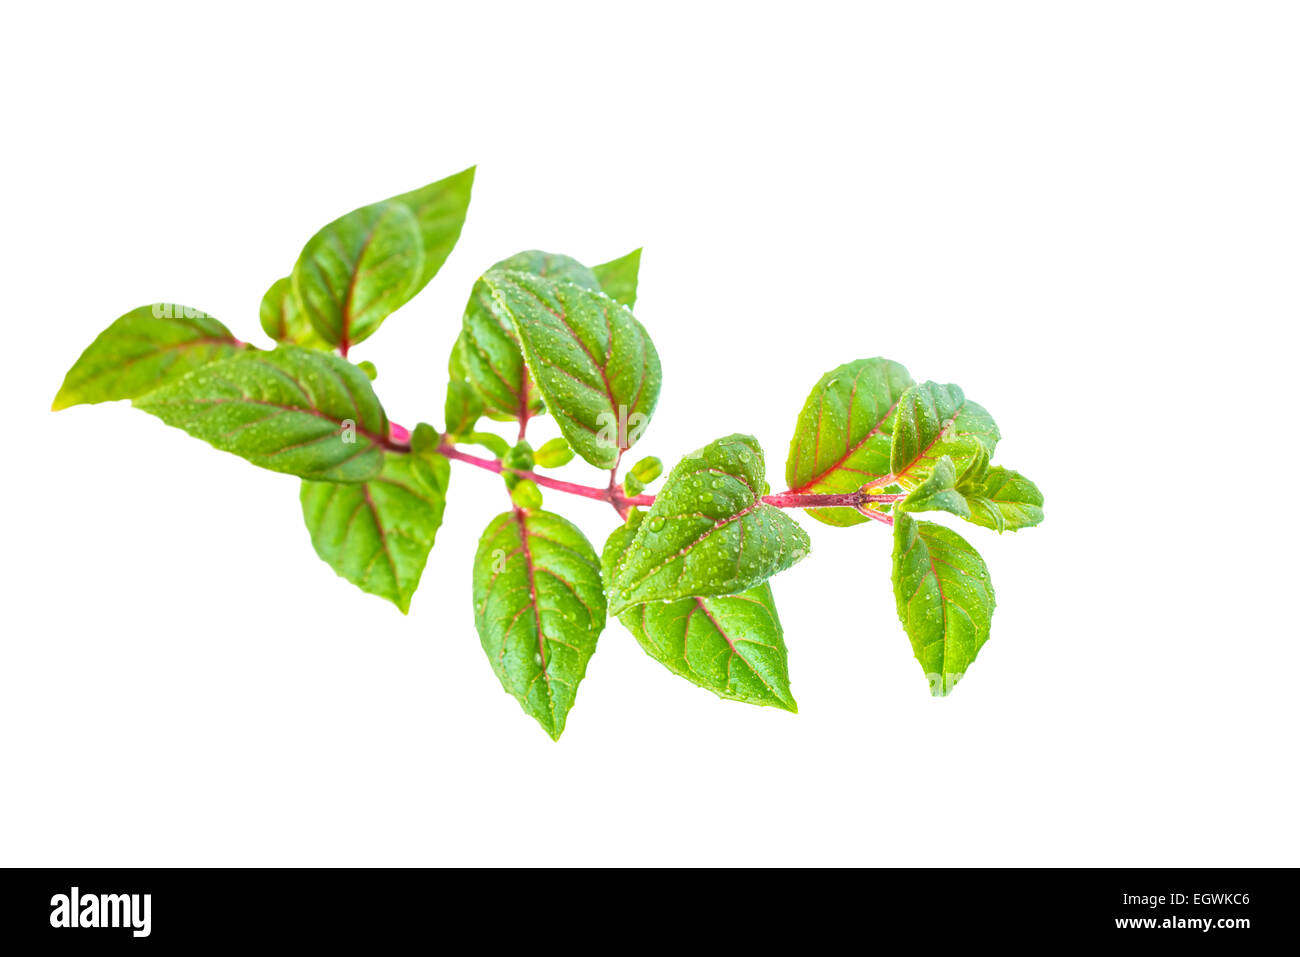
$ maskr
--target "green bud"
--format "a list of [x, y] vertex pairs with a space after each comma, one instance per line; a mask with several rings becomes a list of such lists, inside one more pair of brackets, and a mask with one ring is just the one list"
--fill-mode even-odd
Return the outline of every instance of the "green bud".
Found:
[[372, 382], [377, 378], [377, 370], [374, 364], [368, 361], [362, 361], [355, 364]]
[[464, 440], [472, 444], [479, 445], [491, 451], [496, 458], [502, 459], [510, 452], [510, 446], [504, 439], [494, 433], [472, 432], [464, 436]]
[[644, 492], [645, 486], [633, 473], [629, 473], [625, 478], [623, 484], [625, 494], [630, 497], [636, 496]]
[[439, 433], [426, 423], [418, 423], [411, 434], [410, 441], [412, 452], [421, 453], [434, 451], [439, 443]]
[[511, 497], [514, 504], [521, 508], [530, 509], [538, 509], [542, 507], [543, 499], [541, 491], [537, 485], [531, 480], [524, 479], [518, 480], [511, 492]]
[[637, 479], [642, 484], [642, 488], [657, 479], [663, 473], [663, 463], [659, 458], [652, 456], [641, 459], [633, 466], [629, 474]]
[[564, 437], [558, 437], [546, 441], [537, 451], [535, 457], [536, 465], [548, 468], [558, 467], [566, 464], [574, 458], [574, 452]]
[[[523, 440], [507, 451], [502, 460], [503, 464], [506, 468], [521, 471], [531, 471], [535, 465], [533, 451], [528, 441]], [[504, 470], [502, 474], [507, 486], [512, 491], [521, 483], [520, 477], [512, 472]]]

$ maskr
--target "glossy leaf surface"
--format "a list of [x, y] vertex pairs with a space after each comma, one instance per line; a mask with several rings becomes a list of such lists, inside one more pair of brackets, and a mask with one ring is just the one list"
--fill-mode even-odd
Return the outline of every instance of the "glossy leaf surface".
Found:
[[494, 518], [480, 540], [473, 568], [473, 599], [476, 625], [483, 647], [501, 683], [553, 739], [559, 738], [605, 621], [606, 607], [598, 557], [587, 539], [570, 522], [550, 512], [514, 510]]
[[[786, 463], [786, 484], [797, 493], [850, 493], [889, 474], [893, 422], [898, 401], [914, 381], [903, 366], [881, 357], [845, 363], [823, 376], [813, 388], [799, 416]], [[809, 509], [809, 515], [829, 525], [853, 526], [871, 520], [851, 509]]]
[[182, 378], [197, 368], [231, 356], [246, 348], [221, 322], [199, 310], [173, 303], [157, 303], [135, 309], [118, 318], [93, 341], [68, 372], [51, 406], [57, 411], [74, 405], [136, 398]]
[[576, 453], [598, 468], [613, 468], [621, 452], [635, 444], [655, 408], [662, 379], [658, 355], [646, 331], [627, 308], [602, 293], [571, 283], [518, 271], [494, 270], [483, 277], [501, 314], [509, 317], [522, 345], [527, 364], [552, 416]]
[[407, 612], [443, 518], [450, 469], [448, 460], [436, 454], [388, 454], [380, 474], [364, 483], [302, 482], [300, 497], [303, 514], [315, 551], [336, 572], [365, 591], [393, 602], [403, 613]]
[[973, 443], [979, 443], [991, 456], [1000, 437], [998, 429], [989, 413], [977, 404], [967, 399], [960, 387], [927, 381], [908, 390], [899, 401], [891, 444], [891, 471], [904, 488], [913, 489], [923, 482], [936, 462], [946, 454], [951, 458], [959, 474], [965, 471], [971, 460], [980, 454]]
[[334, 354], [283, 345], [272, 352], [248, 351], [203, 367], [177, 381], [134, 401], [140, 408], [222, 450], [237, 454], [264, 468], [318, 480], [339, 481], [365, 481], [380, 472], [389, 430], [388, 420], [364, 372]]
[[[693, 597], [671, 602], [655, 602], [638, 605], [624, 612], [619, 618], [648, 654], [679, 676], [726, 699], [796, 711], [797, 707], [790, 691], [786, 646], [768, 582], [735, 596]], [[631, 544], [645, 514], [638, 511], [608, 539], [601, 559], [608, 583]]]
[[701, 596], [729, 595], [747, 591], [802, 559], [810, 548], [807, 535], [788, 514], [761, 501], [765, 484], [763, 452], [752, 436], [732, 435], [714, 442], [681, 461], [670, 473], [637, 533], [633, 545], [614, 575], [610, 603], [612, 612], [619, 613], [638, 603]]
[[988, 638], [995, 599], [986, 565], [975, 549], [958, 534], [942, 526], [914, 519], [902, 511], [895, 515], [893, 562], [893, 581], [898, 613], [935, 696], [946, 695], [961, 679]]

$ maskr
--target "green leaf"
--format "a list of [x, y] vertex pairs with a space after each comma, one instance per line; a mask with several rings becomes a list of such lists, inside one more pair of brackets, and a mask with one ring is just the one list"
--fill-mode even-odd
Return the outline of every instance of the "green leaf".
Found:
[[639, 268], [642, 250], [639, 248], [619, 258], [596, 266], [592, 269], [599, 283], [599, 289], [631, 310], [636, 303]]
[[899, 507], [904, 511], [913, 512], [940, 510], [949, 512], [978, 525], [1000, 532], [1038, 525], [1043, 519], [1043, 496], [1033, 483], [1019, 473], [999, 467], [988, 468], [987, 451], [971, 437], [966, 443], [974, 446], [972, 461], [965, 473], [959, 477], [950, 455], [943, 455], [934, 465], [925, 480], [912, 491]]
[[942, 526], [913, 519], [901, 511], [895, 515], [893, 562], [893, 580], [898, 612], [916, 656], [930, 682], [932, 695], [947, 695], [969, 667], [988, 637], [995, 601], [987, 567], [975, 549], [958, 534]]
[[136, 398], [183, 377], [197, 368], [231, 356], [247, 348], [220, 322], [199, 310], [171, 303], [156, 303], [132, 310], [117, 319], [94, 340], [68, 372], [51, 406], [56, 411], [75, 405]]
[[477, 393], [467, 382], [453, 380], [449, 383], [444, 406], [446, 431], [453, 435], [460, 435], [472, 432], [482, 413], [482, 402]]
[[521, 479], [513, 486], [510, 492], [512, 502], [520, 508], [534, 510], [542, 508], [543, 504], [543, 497], [540, 489], [533, 480]]
[[[854, 492], [890, 473], [890, 447], [896, 406], [913, 381], [904, 366], [880, 357], [853, 361], [826, 373], [813, 388], [799, 416], [786, 463], [786, 482], [791, 491], [802, 494]], [[850, 508], [808, 509], [810, 516], [831, 526], [850, 526], [871, 520]]]
[[310, 239], [301, 253], [292, 273], [293, 292], [312, 326], [325, 341], [345, 351], [370, 336], [386, 318], [418, 292], [424, 263], [419, 222], [410, 209], [400, 202], [386, 201], [357, 209], [325, 226]]
[[224, 451], [235, 453], [264, 468], [317, 480], [362, 482], [380, 472], [389, 433], [389, 422], [365, 374], [336, 355], [285, 344], [272, 352], [248, 351], [200, 368], [181, 379], [134, 401], [138, 407]]
[[702, 596], [729, 595], [747, 591], [805, 557], [810, 547], [806, 533], [784, 512], [761, 501], [765, 484], [763, 452], [752, 436], [732, 435], [714, 442], [684, 459], [673, 469], [636, 534], [634, 545], [612, 580], [611, 611], [617, 614], [638, 603]]
[[659, 478], [663, 471], [663, 463], [658, 457], [649, 456], [640, 460], [629, 470], [630, 474], [644, 485], [648, 484]]
[[352, 484], [303, 481], [300, 496], [304, 518], [317, 554], [340, 575], [367, 592], [391, 600], [405, 615], [419, 581], [444, 513], [450, 469], [448, 460], [437, 454], [387, 454], [381, 473], [366, 483]]
[[575, 457], [572, 449], [563, 437], [556, 437], [547, 441], [536, 451], [535, 462], [537, 466], [551, 468], [559, 467], [569, 463]]
[[527, 363], [552, 415], [575, 451], [595, 467], [613, 469], [622, 451], [633, 445], [648, 422], [657, 401], [661, 380], [660, 360], [647, 333], [629, 310], [604, 294], [567, 282], [516, 271], [494, 270], [483, 277], [502, 315], [509, 316], [521, 341]]
[[491, 522], [480, 541], [473, 566], [473, 596], [476, 626], [484, 649], [503, 686], [554, 740], [559, 738], [605, 621], [606, 607], [598, 560], [593, 547], [573, 524], [550, 512], [518, 510], [504, 513]]
[[[476, 281], [464, 314], [458, 348], [451, 361], [464, 369], [464, 377], [471, 382], [482, 398], [486, 414], [498, 420], [524, 420], [545, 411], [545, 404], [526, 365], [511, 318], [500, 308], [484, 276]], [[516, 254], [494, 265], [489, 273], [500, 270], [519, 272], [571, 282], [592, 289], [599, 289], [599, 283], [591, 270], [568, 256], [531, 250]]]
[[[624, 612], [619, 618], [646, 652], [674, 673], [727, 699], [797, 711], [797, 706], [790, 692], [786, 648], [769, 584], [765, 583], [736, 596], [685, 598], [677, 601], [645, 603]], [[612, 532], [602, 555], [602, 568], [608, 584], [630, 546], [645, 514], [634, 510], [627, 524]]]
[[420, 276], [415, 292], [420, 291], [438, 272], [457, 243], [466, 217], [475, 176], [475, 166], [415, 190], [393, 197], [392, 201], [402, 203], [411, 210], [418, 225], [423, 255]]
[[259, 308], [260, 323], [267, 335], [278, 342], [297, 344], [312, 348], [327, 349], [331, 347], [314, 329], [293, 292], [292, 277], [286, 277], [276, 281], [265, 293]]
[[453, 381], [468, 381], [469, 375], [466, 354], [466, 334], [462, 328], [457, 338], [450, 353], [448, 363], [449, 378]]
[[494, 433], [482, 432], [471, 432], [463, 437], [464, 442], [479, 445], [491, 452], [498, 459], [504, 458], [509, 452], [511, 447], [507, 441]]
[[903, 488], [914, 489], [929, 475], [932, 465], [945, 455], [950, 456], [959, 472], [965, 472], [971, 461], [980, 455], [976, 441], [991, 455], [1000, 436], [996, 425], [987, 411], [977, 404], [968, 400], [959, 386], [928, 381], [908, 390], [900, 400], [895, 420], [891, 448], [891, 470]]
[[501, 474], [508, 489], [513, 490], [520, 480], [520, 476], [509, 470], [515, 470], [521, 472], [531, 472], [535, 463], [533, 451], [530, 444], [524, 440], [520, 440], [517, 444], [509, 449], [502, 459], [503, 470]]
[[934, 465], [930, 473], [923, 482], [912, 491], [899, 507], [902, 511], [917, 512], [944, 510], [965, 519], [971, 519], [971, 508], [965, 496], [956, 488], [957, 474], [955, 466], [950, 456], [944, 455]]
[[971, 511], [969, 518], [973, 523], [999, 531], [1020, 529], [1037, 525], [1043, 521], [1043, 495], [1034, 483], [1016, 471], [993, 466], [978, 485], [967, 490], [965, 494]]

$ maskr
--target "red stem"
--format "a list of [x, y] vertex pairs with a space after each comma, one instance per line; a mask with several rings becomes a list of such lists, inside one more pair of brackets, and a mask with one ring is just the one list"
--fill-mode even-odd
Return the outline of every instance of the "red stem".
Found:
[[[611, 471], [611, 484], [603, 488], [564, 481], [533, 472], [505, 467], [501, 461], [478, 456], [462, 451], [442, 437], [436, 452], [448, 458], [499, 474], [509, 471], [540, 486], [594, 500], [609, 502], [624, 519], [632, 506], [649, 507], [656, 498], [648, 494], [627, 496], [616, 480], [616, 469]], [[850, 507], [875, 520], [892, 525], [892, 518], [868, 507], [871, 503], [892, 503], [905, 498], [905, 494], [872, 494], [864, 489], [858, 492], [830, 494], [783, 492], [764, 496], [762, 502], [780, 508], [827, 508]], [[403, 445], [393, 441], [388, 446], [397, 451], [409, 451], [409, 444]], [[394, 439], [404, 431], [401, 426], [394, 426]], [[879, 480], [866, 488], [886, 484]]]

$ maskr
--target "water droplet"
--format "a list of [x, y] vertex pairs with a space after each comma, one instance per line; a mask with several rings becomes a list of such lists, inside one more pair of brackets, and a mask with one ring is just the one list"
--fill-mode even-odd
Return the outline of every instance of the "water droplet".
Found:
[[661, 516], [655, 516], [649, 521], [648, 525], [650, 532], [658, 532], [664, 527], [665, 519]]

